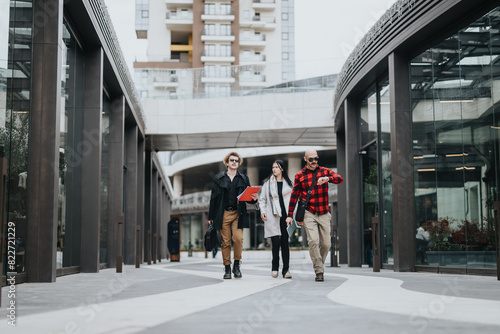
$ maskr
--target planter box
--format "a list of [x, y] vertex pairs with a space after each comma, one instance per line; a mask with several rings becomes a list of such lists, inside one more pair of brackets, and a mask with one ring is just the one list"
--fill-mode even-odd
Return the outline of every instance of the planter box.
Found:
[[457, 266], [461, 267], [463, 266], [481, 268], [496, 268], [496, 256], [495, 251], [426, 251], [426, 256], [428, 265], [451, 266]]

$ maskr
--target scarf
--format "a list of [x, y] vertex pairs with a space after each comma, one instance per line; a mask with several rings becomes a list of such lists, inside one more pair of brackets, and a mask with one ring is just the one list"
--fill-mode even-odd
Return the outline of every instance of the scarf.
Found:
[[[273, 174], [269, 180], [269, 192], [271, 199], [271, 203], [273, 214], [278, 216], [281, 217], [281, 212], [276, 178]], [[284, 200], [288, 195], [290, 195], [292, 191], [292, 189], [287, 182], [283, 179], [282, 195]], [[286, 205], [286, 201], [285, 203], [285, 207]], [[286, 206], [285, 210], [287, 210]]]

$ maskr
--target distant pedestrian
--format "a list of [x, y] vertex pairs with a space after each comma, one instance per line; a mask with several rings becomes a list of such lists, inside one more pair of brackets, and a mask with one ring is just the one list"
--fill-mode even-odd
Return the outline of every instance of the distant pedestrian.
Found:
[[[305, 212], [304, 221], [302, 222], [296, 221], [300, 226], [303, 222], [306, 231], [308, 241], [310, 257], [313, 263], [314, 270], [316, 275], [315, 280], [320, 282], [324, 281], [324, 263], [331, 246], [331, 236], [330, 227], [331, 215], [329, 211], [328, 198], [328, 182], [339, 184], [343, 182], [343, 178], [338, 174], [327, 168], [318, 165], [319, 157], [315, 149], [310, 149], [305, 152], [304, 160], [306, 161], [306, 166], [296, 174], [288, 210], [287, 224], [291, 224], [295, 208], [298, 200], [306, 200], [308, 191], [311, 190], [310, 198]], [[316, 182], [312, 185], [313, 179], [317, 171]]]
[[[238, 172], [238, 168], [244, 162], [237, 152], [230, 152], [223, 160], [227, 170], [216, 175], [213, 179], [208, 218], [208, 223], [213, 224], [216, 229], [220, 231], [222, 244], [221, 249], [225, 273], [223, 279], [231, 279], [231, 240], [233, 241], [234, 247], [234, 263], [232, 272], [235, 278], [241, 278], [240, 262], [242, 254], [243, 242], [243, 228], [249, 228], [249, 215], [246, 208], [246, 202], [238, 201], [238, 195], [242, 193], [250, 184], [248, 176]], [[257, 202], [258, 196], [256, 193], [252, 195], [252, 204]]]
[[288, 238], [289, 238], [286, 221], [288, 209], [288, 205], [292, 191], [293, 185], [286, 171], [282, 160], [277, 160], [273, 163], [271, 175], [264, 180], [260, 193], [259, 200], [259, 205], [261, 213], [261, 217], [264, 222], [264, 238], [271, 238], [272, 248], [272, 267], [271, 274], [273, 278], [278, 278], [279, 262], [279, 253], [280, 247], [283, 264], [282, 273], [284, 278], [292, 278], [289, 268], [289, 262], [290, 256]]

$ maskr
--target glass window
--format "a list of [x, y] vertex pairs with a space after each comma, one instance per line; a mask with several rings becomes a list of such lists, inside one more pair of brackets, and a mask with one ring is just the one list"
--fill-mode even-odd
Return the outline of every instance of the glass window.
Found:
[[220, 7], [220, 14], [223, 15], [230, 15], [231, 13], [231, 5], [229, 4], [221, 4]]
[[228, 57], [231, 56], [231, 46], [229, 45], [220, 45], [220, 56], [224, 57]]
[[380, 130], [378, 137], [380, 141], [379, 163], [380, 169], [380, 190], [381, 196], [380, 201], [381, 205], [380, 212], [380, 231], [382, 251], [382, 263], [390, 264], [394, 264], [393, 249], [393, 232], [392, 209], [392, 182], [391, 175], [392, 171], [391, 166], [391, 136], [390, 113], [390, 93], [388, 81], [385, 81], [378, 90], [378, 99]]
[[494, 254], [494, 228], [493, 205], [498, 199], [498, 148], [499, 108], [494, 96], [500, 94], [500, 78], [496, 59], [500, 57], [498, 34], [500, 26], [500, 9], [497, 8], [411, 60], [411, 74], [415, 187], [416, 264], [478, 268], [492, 268], [496, 266]]
[[[31, 30], [32, 22], [32, 4], [19, 1], [0, 1], [0, 157], [5, 157], [7, 161], [8, 172], [6, 182], [6, 200], [5, 205], [8, 221], [15, 223], [16, 234], [15, 251], [15, 269], [8, 271], [25, 272], [25, 253], [27, 242], [28, 222], [26, 202], [27, 198], [28, 160], [29, 139], [31, 78], [31, 66], [32, 34]], [[1, 256], [5, 256], [5, 247]], [[6, 266], [1, 269], [5, 273]]]
[[212, 36], [215, 35], [215, 24], [205, 24], [205, 29], [204, 34], [208, 36]]
[[215, 45], [213, 44], [205, 44], [204, 50], [205, 52], [205, 56], [215, 56]]
[[81, 163], [84, 156], [81, 148], [83, 123], [81, 111], [83, 107], [83, 98], [84, 56], [75, 39], [71, 34], [66, 21], [63, 26], [63, 60], [62, 89], [61, 127], [60, 136], [60, 153], [59, 210], [57, 247], [58, 251], [58, 267], [68, 267], [80, 265], [81, 221]]
[[288, 60], [289, 58], [289, 54], [288, 52], [284, 52], [283, 54], [282, 52], [282, 60]]
[[213, 3], [206, 3], [204, 7], [204, 14], [209, 15], [215, 15], [215, 4]]
[[149, 11], [147, 10], [143, 10], [141, 16], [142, 14], [142, 18], [148, 18], [149, 16]]
[[282, 33], [282, 40], [288, 40], [288, 33]]
[[231, 34], [231, 25], [227, 24], [221, 24], [220, 27], [220, 35], [225, 36], [230, 36]]
[[287, 21], [288, 19], [288, 13], [282, 13], [282, 19], [283, 21]]

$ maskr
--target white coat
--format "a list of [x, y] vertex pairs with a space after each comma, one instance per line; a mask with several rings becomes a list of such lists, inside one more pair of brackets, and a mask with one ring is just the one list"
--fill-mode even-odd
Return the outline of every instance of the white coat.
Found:
[[[267, 221], [264, 221], [264, 237], [269, 238], [273, 236], [281, 236], [280, 221], [280, 216], [273, 213], [273, 206], [270, 193], [270, 180], [267, 180], [261, 188], [259, 196], [259, 203], [260, 211], [261, 215], [265, 213], [267, 217]], [[283, 199], [286, 211], [285, 215], [285, 219], [288, 213], [288, 208], [291, 195], [291, 188], [289, 192], [284, 194]], [[273, 186], [277, 187], [276, 182]], [[287, 182], [283, 179], [284, 184]], [[275, 192], [277, 194], [277, 188]], [[281, 210], [280, 206], [278, 210]]]

